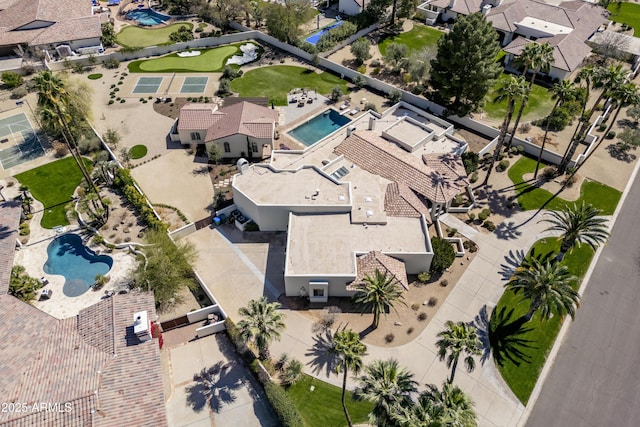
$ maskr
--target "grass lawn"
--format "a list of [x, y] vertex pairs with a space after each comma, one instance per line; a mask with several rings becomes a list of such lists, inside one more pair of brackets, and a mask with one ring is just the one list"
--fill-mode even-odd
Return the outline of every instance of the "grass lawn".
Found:
[[129, 154], [131, 158], [135, 160], [144, 157], [147, 153], [147, 147], [144, 145], [135, 145], [130, 149]]
[[302, 67], [279, 65], [250, 70], [241, 77], [231, 81], [231, 88], [234, 92], [238, 92], [242, 97], [251, 97], [268, 96], [271, 102], [280, 106], [287, 105], [287, 95], [293, 88], [307, 88], [325, 95], [330, 93], [335, 86], [340, 86], [345, 94], [347, 91], [347, 82], [334, 75], [327, 72], [317, 73], [313, 70]]
[[144, 47], [155, 46], [174, 43], [169, 38], [170, 34], [177, 31], [181, 26], [185, 26], [193, 30], [193, 23], [182, 22], [163, 27], [150, 29], [133, 26], [128, 26], [122, 29], [116, 36], [116, 43], [125, 47]]
[[[551, 97], [549, 90], [541, 86], [534, 84], [522, 117], [521, 121], [529, 121], [546, 117], [551, 111], [555, 102]], [[490, 118], [503, 120], [506, 111], [506, 99], [500, 102], [493, 102], [502, 83], [509, 76], [506, 74], [502, 74], [496, 83], [487, 95], [487, 102], [483, 108], [485, 112]], [[515, 121], [518, 111], [520, 107], [520, 103], [518, 103], [512, 120]]]
[[392, 43], [397, 43], [406, 45], [411, 53], [413, 51], [418, 51], [425, 47], [431, 46], [436, 47], [438, 39], [444, 34], [443, 32], [428, 26], [420, 24], [414, 24], [413, 28], [410, 31], [396, 35], [386, 36], [379, 42], [379, 48], [382, 55], [384, 56], [388, 45]]
[[[522, 340], [529, 340], [527, 347], [514, 345], [523, 353], [523, 357], [514, 357], [512, 361], [506, 353], [498, 353], [497, 363], [499, 371], [511, 389], [521, 402], [526, 405], [550, 350], [555, 340], [561, 326], [560, 317], [554, 317], [546, 321], [541, 320], [538, 314], [535, 314], [531, 321], [524, 323], [523, 328], [530, 329], [517, 337]], [[563, 261], [571, 273], [580, 279], [573, 287], [577, 289], [593, 258], [594, 252], [588, 245], [582, 245], [566, 255]], [[500, 313], [503, 308], [513, 311], [510, 317], [501, 321], [493, 315], [491, 320], [493, 332], [495, 323], [507, 324], [519, 318], [527, 313], [529, 308], [528, 300], [521, 303], [521, 295], [516, 295], [510, 291], [506, 291], [497, 304], [495, 313]], [[557, 253], [560, 247], [561, 240], [550, 238], [541, 240], [535, 243], [532, 249], [536, 254]], [[580, 316], [580, 310], [578, 309], [576, 316]], [[494, 350], [494, 359], [496, 355]]]
[[[293, 400], [304, 420], [306, 427], [335, 427], [347, 425], [341, 401], [341, 388], [332, 385], [305, 374], [302, 379], [286, 390], [287, 394]], [[367, 420], [368, 414], [373, 409], [373, 404], [366, 401], [354, 401], [351, 397], [351, 392], [347, 391], [346, 402], [351, 419], [354, 424], [363, 423]], [[313, 384], [314, 391], [309, 390]]]
[[640, 36], [640, 5], [638, 4], [627, 2], [623, 2], [619, 4], [615, 2], [611, 2], [608, 7], [608, 11], [611, 12], [609, 19], [616, 22], [624, 23], [634, 28], [634, 36], [636, 37]]
[[[59, 225], [65, 225], [69, 224], [65, 214], [64, 206], [71, 198], [76, 188], [83, 178], [82, 174], [72, 157], [67, 157], [22, 173], [15, 176], [21, 184], [27, 186], [32, 195], [44, 205], [45, 209], [41, 224], [42, 228], [52, 228]], [[85, 158], [85, 163], [91, 171], [91, 162]]]
[[[609, 186], [593, 181], [585, 180], [582, 185], [580, 198], [576, 201], [567, 201], [558, 197], [554, 198], [546, 207], [546, 209], [557, 210], [566, 206], [570, 206], [584, 202], [602, 210], [603, 215], [612, 215], [621, 197], [621, 192]], [[522, 176], [528, 173], [533, 173], [535, 169], [536, 160], [523, 156], [514, 164], [509, 168], [508, 173], [509, 178], [513, 181], [518, 194], [518, 201], [521, 207], [525, 210], [539, 209], [553, 194], [543, 189], [537, 188], [530, 184], [523, 181]], [[540, 169], [545, 168], [542, 164]]]
[[181, 57], [174, 53], [154, 59], [149, 59], [133, 61], [128, 65], [129, 71], [134, 73], [149, 72], [218, 72], [223, 70], [227, 59], [232, 56], [237, 54], [242, 55], [240, 48], [244, 43], [223, 46], [210, 49], [198, 49], [202, 54], [190, 57]]

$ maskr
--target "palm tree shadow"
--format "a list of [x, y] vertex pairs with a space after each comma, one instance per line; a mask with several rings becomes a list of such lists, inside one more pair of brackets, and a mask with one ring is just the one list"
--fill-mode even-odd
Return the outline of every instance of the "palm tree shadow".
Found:
[[523, 363], [531, 363], [531, 357], [524, 351], [527, 349], [533, 349], [538, 348], [530, 344], [534, 341], [523, 338], [522, 335], [532, 331], [534, 327], [525, 327], [527, 320], [525, 316], [512, 320], [514, 310], [512, 307], [507, 313], [507, 307], [502, 307], [498, 313], [494, 307], [488, 326], [487, 334], [489, 344], [494, 360], [498, 366], [504, 366], [505, 361], [509, 361], [518, 367]]
[[482, 354], [480, 360], [483, 365], [489, 358], [491, 353], [491, 349], [489, 337], [490, 323], [490, 319], [487, 313], [487, 306], [483, 305], [471, 324], [476, 328], [478, 336], [482, 344]]
[[311, 366], [313, 373], [318, 374], [324, 370], [327, 377], [335, 370], [336, 359], [331, 350], [334, 346], [332, 331], [328, 330], [323, 333], [318, 333], [313, 337], [314, 343], [313, 347], [304, 355], [311, 358], [307, 365]]
[[505, 257], [505, 262], [500, 265], [500, 275], [502, 276], [502, 280], [506, 281], [510, 279], [514, 274], [516, 269], [520, 266], [522, 262], [525, 257], [525, 252], [522, 250], [515, 250], [517, 251], [510, 250], [508, 254]]
[[219, 361], [209, 368], [204, 368], [198, 373], [194, 374], [193, 380], [196, 382], [186, 388], [187, 396], [187, 403], [195, 412], [199, 412], [205, 408], [208, 404], [213, 411], [219, 412], [223, 405], [232, 403], [236, 401], [236, 391], [243, 387], [243, 376], [240, 367], [234, 362], [223, 363], [223, 361]]
[[517, 225], [512, 221], [508, 222], [503, 222], [499, 224], [494, 232], [499, 239], [508, 240], [512, 240], [517, 238], [521, 236], [522, 232], [518, 230], [521, 225]]

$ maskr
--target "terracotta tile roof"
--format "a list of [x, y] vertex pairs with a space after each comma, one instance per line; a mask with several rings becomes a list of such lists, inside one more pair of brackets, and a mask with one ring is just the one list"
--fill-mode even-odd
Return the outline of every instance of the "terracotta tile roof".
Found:
[[433, 164], [429, 167], [419, 158], [407, 152], [393, 143], [385, 140], [372, 131], [359, 131], [353, 133], [335, 148], [335, 154], [343, 155], [348, 159], [369, 172], [380, 176], [391, 181], [405, 184], [415, 192], [436, 203], [446, 203], [454, 197], [449, 190], [454, 188], [461, 182], [458, 176], [455, 183], [447, 183], [442, 180], [454, 175], [445, 175], [441, 169], [433, 169]]
[[467, 15], [480, 11], [481, 5], [484, 0], [456, 0], [451, 10], [451, 11], [462, 14]]
[[77, 326], [78, 332], [87, 344], [91, 345], [109, 354], [115, 354], [113, 318], [113, 298], [108, 298], [80, 311], [77, 317]]
[[258, 138], [271, 138], [278, 118], [278, 111], [244, 101], [220, 108], [219, 110], [214, 110], [214, 104], [188, 104], [181, 109], [178, 124], [178, 130], [188, 131], [207, 130], [204, 142], [216, 140], [237, 134]]
[[92, 9], [91, 2], [87, 2], [75, 0], [19, 0], [0, 12], [0, 27], [5, 27], [13, 30], [34, 22], [38, 21], [54, 23], [76, 18], [83, 17], [92, 16]]
[[101, 24], [101, 15], [95, 15], [60, 21], [46, 28], [28, 43], [33, 46], [58, 43], [84, 39], [99, 38], [102, 33]]
[[428, 224], [432, 223], [428, 206], [404, 183], [393, 182], [387, 185], [384, 203], [385, 209], [385, 213], [390, 216], [403, 217], [407, 217], [411, 218], [418, 217], [423, 214]]
[[376, 269], [383, 274], [387, 274], [395, 278], [397, 282], [404, 290], [408, 290], [408, 281], [404, 262], [392, 257], [386, 255], [379, 251], [371, 251], [366, 254], [356, 257], [357, 273], [355, 280], [347, 285], [347, 290], [355, 290], [358, 284], [362, 283], [367, 276], [374, 277]]
[[[36, 426], [59, 427], [84, 427], [92, 425], [91, 421], [96, 407], [96, 396], [92, 393], [91, 395], [63, 403], [58, 409], [51, 411], [36, 411], [28, 413], [21, 417], [13, 419], [5, 423], [0, 423], [1, 427], [19, 427]], [[45, 404], [50, 402], [41, 402]]]
[[461, 193], [466, 187], [470, 185], [461, 157], [457, 155], [446, 153], [448, 154], [424, 154], [422, 157], [425, 164], [432, 171], [429, 175], [431, 185], [435, 192], [437, 200], [446, 201], [452, 200], [457, 195]]
[[21, 210], [21, 203], [17, 201], [11, 201], [0, 204], [0, 295], [7, 294], [9, 286], [11, 270], [13, 265], [16, 243], [18, 236], [18, 228], [20, 220]]

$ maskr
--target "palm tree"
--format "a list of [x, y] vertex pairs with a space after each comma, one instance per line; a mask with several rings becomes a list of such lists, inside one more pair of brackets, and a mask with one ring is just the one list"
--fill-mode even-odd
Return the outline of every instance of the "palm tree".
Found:
[[538, 174], [539, 168], [546, 143], [550, 125], [550, 121], [558, 107], [564, 102], [572, 98], [576, 95], [576, 88], [574, 84], [568, 80], [563, 80], [553, 85], [551, 90], [552, 94], [556, 101], [546, 121], [545, 132], [538, 155], [536, 166], [534, 174], [534, 179], [536, 179]]
[[364, 368], [365, 372], [359, 379], [360, 387], [355, 390], [354, 397], [359, 400], [367, 400], [373, 402], [374, 406], [369, 415], [369, 424], [381, 427], [394, 426], [393, 414], [397, 412], [399, 408], [406, 407], [412, 404], [411, 394], [417, 391], [417, 384], [413, 379], [413, 374], [400, 367], [396, 359], [377, 360]]
[[575, 203], [572, 207], [567, 207], [558, 211], [551, 211], [546, 214], [551, 218], [545, 218], [540, 222], [546, 222], [552, 225], [544, 231], [557, 231], [561, 232], [562, 241], [559, 253], [557, 257], [558, 261], [562, 260], [567, 252], [569, 252], [576, 244], [579, 246], [583, 243], [587, 244], [595, 251], [599, 245], [605, 242], [609, 235], [606, 225], [607, 220], [599, 216], [602, 212], [590, 204], [586, 205], [583, 201], [578, 207]]
[[530, 321], [536, 312], [540, 311], [542, 318], [549, 319], [555, 314], [562, 316], [568, 314], [574, 319], [576, 309], [579, 305], [579, 295], [571, 285], [578, 279], [569, 273], [567, 267], [556, 260], [550, 260], [548, 256], [542, 260], [538, 257], [529, 254], [522, 262], [505, 286], [516, 294], [522, 291], [524, 300], [530, 300], [530, 310], [524, 317], [525, 321]]
[[587, 97], [584, 102], [583, 107], [583, 114], [577, 126], [571, 141], [558, 168], [559, 175], [565, 172], [578, 146], [584, 139], [590, 124], [591, 119], [597, 107], [604, 98], [609, 95], [623, 84], [625, 79], [628, 74], [627, 70], [623, 69], [622, 65], [611, 65], [605, 68], [588, 69], [582, 76], [587, 79], [587, 83], [591, 83], [591, 88], [602, 88], [601, 92], [594, 103], [594, 108], [587, 112], [586, 107], [588, 100], [589, 92], [587, 92]]
[[395, 303], [399, 302], [404, 305], [404, 297], [400, 285], [396, 277], [385, 272], [383, 275], [377, 268], [373, 277], [366, 275], [363, 282], [357, 285], [358, 292], [353, 297], [355, 303], [362, 306], [362, 312], [367, 311], [373, 312], [373, 316], [372, 328], [376, 329], [379, 324], [380, 315], [388, 312], [390, 308], [394, 308]]
[[351, 371], [356, 375], [359, 373], [362, 367], [362, 356], [366, 353], [367, 347], [360, 340], [359, 335], [350, 329], [346, 329], [336, 333], [333, 338], [333, 346], [330, 351], [336, 355], [339, 359], [336, 368], [338, 374], [343, 370], [342, 399], [343, 410], [349, 426], [352, 427], [352, 422], [346, 406], [345, 398], [346, 394], [346, 385], [348, 372]]
[[439, 418], [440, 425], [451, 427], [472, 427], [477, 426], [476, 416], [471, 399], [459, 387], [445, 381], [440, 391], [434, 384], [427, 384], [427, 389], [421, 395], [419, 400], [427, 400], [439, 410]]
[[499, 102], [506, 99], [507, 103], [505, 115], [492, 157], [484, 181], [482, 185], [487, 185], [494, 165], [498, 158], [504, 144], [516, 103], [522, 100], [524, 96], [528, 93], [529, 89], [526, 82], [522, 76], [516, 77], [510, 74], [498, 90], [498, 95], [494, 101]]
[[247, 306], [243, 307], [238, 310], [239, 314], [245, 318], [237, 324], [240, 333], [240, 337], [246, 342], [253, 341], [258, 349], [260, 360], [268, 360], [270, 357], [268, 345], [274, 340], [280, 340], [280, 333], [285, 327], [282, 313], [277, 312], [281, 305], [277, 302], [269, 303], [264, 296], [256, 300], [250, 300]]
[[548, 72], [554, 60], [553, 55], [554, 48], [548, 43], [540, 44], [533, 42], [526, 45], [517, 59], [517, 62], [524, 64], [524, 69], [522, 75], [524, 78], [530, 68], [533, 72], [529, 84], [529, 90], [522, 99], [515, 122], [513, 129], [510, 135], [508, 145], [510, 145], [517, 131], [518, 126], [524, 110], [528, 102], [528, 98], [535, 82], [538, 71]]
[[451, 321], [447, 321], [445, 325], [447, 329], [438, 333], [439, 340], [436, 343], [439, 349], [439, 357], [441, 361], [447, 359], [447, 367], [451, 368], [451, 375], [448, 382], [452, 384], [460, 356], [464, 353], [466, 354], [464, 361], [467, 371], [470, 372], [475, 369], [475, 361], [474, 356], [478, 356], [482, 353], [480, 340], [477, 334], [477, 330], [474, 326], [468, 325], [463, 322], [455, 323]]

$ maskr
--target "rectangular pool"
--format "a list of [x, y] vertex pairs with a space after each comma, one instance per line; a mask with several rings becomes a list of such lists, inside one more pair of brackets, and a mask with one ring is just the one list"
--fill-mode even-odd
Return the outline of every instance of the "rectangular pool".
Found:
[[311, 146], [345, 125], [352, 121], [349, 118], [332, 109], [329, 109], [291, 130], [288, 134], [292, 136], [307, 146]]
[[332, 29], [333, 29], [342, 25], [344, 21], [338, 21], [337, 23], [327, 27], [316, 33], [306, 38], [305, 41], [315, 46], [322, 36]]

